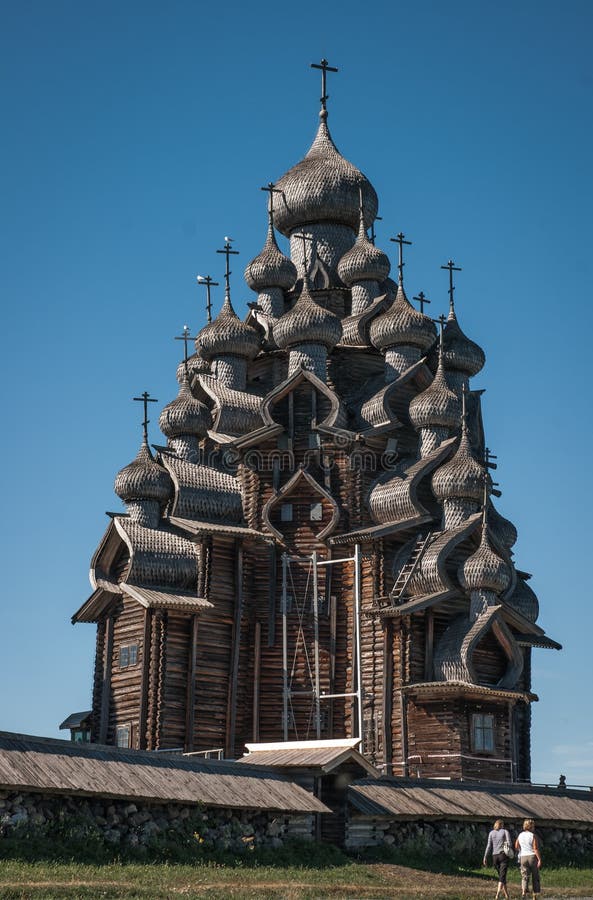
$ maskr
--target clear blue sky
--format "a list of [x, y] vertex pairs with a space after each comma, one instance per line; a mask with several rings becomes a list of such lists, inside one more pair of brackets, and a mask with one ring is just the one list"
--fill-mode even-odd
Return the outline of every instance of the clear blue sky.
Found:
[[[329, 85], [330, 128], [340, 151], [370, 177], [381, 199], [376, 242], [389, 251], [388, 237], [402, 230], [414, 243], [407, 256], [407, 287], [431, 296], [434, 315], [446, 309], [446, 273], [439, 268], [451, 255], [462, 268], [456, 295], [461, 326], [487, 351], [487, 366], [472, 384], [485, 388], [484, 411], [488, 444], [499, 454], [500, 510], [518, 525], [517, 566], [530, 572], [541, 606], [540, 622], [566, 649], [534, 652], [534, 688], [542, 700], [533, 707], [533, 779], [593, 784], [591, 509], [591, 391], [588, 298], [593, 280], [592, 176], [593, 6], [588, 0], [543, 0], [374, 2], [281, 3], [103, 2], [4, 0], [1, 15], [0, 55], [3, 133], [0, 147], [2, 294], [2, 594], [0, 604], [0, 728], [52, 736], [68, 713], [89, 707], [95, 627], [70, 625], [70, 616], [89, 594], [88, 563], [107, 522], [104, 511], [121, 508], [112, 490], [114, 474], [136, 454], [142, 413], [129, 399], [146, 388], [164, 404], [176, 394], [175, 370], [181, 346], [172, 339], [187, 322], [194, 331], [206, 320], [195, 273], [222, 274], [221, 257], [214, 252], [231, 233], [239, 252], [233, 296], [241, 313], [252, 296], [239, 273], [260, 248], [265, 234], [265, 195], [258, 189], [301, 159], [315, 133], [320, 83], [308, 64], [325, 56], [341, 70]], [[154, 413], [151, 439], [159, 441]]]

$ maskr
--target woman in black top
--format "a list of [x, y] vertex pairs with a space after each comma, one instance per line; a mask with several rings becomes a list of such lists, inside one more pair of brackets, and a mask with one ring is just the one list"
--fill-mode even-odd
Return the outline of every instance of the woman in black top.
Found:
[[512, 848], [511, 838], [508, 830], [504, 827], [504, 823], [502, 819], [497, 819], [494, 823], [493, 828], [489, 833], [487, 845], [484, 853], [483, 866], [487, 866], [487, 857], [491, 853], [494, 867], [498, 875], [498, 884], [496, 898], [502, 894], [506, 900], [510, 900], [506, 884], [507, 873], [509, 858], [504, 850], [504, 844]]

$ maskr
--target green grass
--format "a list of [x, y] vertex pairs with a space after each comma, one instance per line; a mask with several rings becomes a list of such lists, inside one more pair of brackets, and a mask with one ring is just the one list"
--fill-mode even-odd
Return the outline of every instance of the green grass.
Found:
[[[494, 896], [495, 880], [492, 870], [455, 864], [449, 860], [432, 860], [430, 866], [420, 860], [406, 860], [405, 864], [383, 861], [368, 862], [350, 859], [338, 851], [333, 854], [334, 862], [321, 863], [321, 857], [312, 849], [307, 865], [268, 865], [251, 858], [228, 865], [212, 862], [193, 865], [166, 863], [131, 863], [83, 864], [72, 862], [30, 862], [14, 859], [0, 860], [0, 899], [5, 900], [87, 900], [99, 898], [114, 898], [130, 900], [172, 900], [176, 898], [206, 898], [210, 900], [264, 900], [272, 897], [287, 900], [355, 899], [423, 898], [457, 900], [480, 900]], [[593, 897], [593, 868], [543, 868], [542, 877], [545, 897]], [[514, 866], [509, 873], [511, 897], [518, 898], [519, 872]]]

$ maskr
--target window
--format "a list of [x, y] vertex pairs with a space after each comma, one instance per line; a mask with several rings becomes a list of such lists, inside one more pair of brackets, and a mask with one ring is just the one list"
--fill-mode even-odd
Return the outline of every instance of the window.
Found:
[[472, 719], [473, 749], [477, 752], [494, 752], [494, 716], [490, 714], [473, 714]]
[[73, 729], [71, 732], [71, 740], [74, 742], [81, 743], [90, 742], [90, 730], [86, 729]]
[[293, 507], [291, 503], [285, 503], [281, 505], [281, 522], [292, 522], [293, 518]]
[[119, 664], [121, 668], [132, 666], [137, 664], [138, 656], [138, 644], [120, 646]]
[[122, 726], [117, 726], [116, 733], [116, 741], [117, 747], [122, 748], [130, 748], [130, 741], [131, 725], [124, 725]]
[[318, 522], [322, 521], [323, 517], [323, 508], [321, 502], [317, 502], [310, 505], [310, 521]]

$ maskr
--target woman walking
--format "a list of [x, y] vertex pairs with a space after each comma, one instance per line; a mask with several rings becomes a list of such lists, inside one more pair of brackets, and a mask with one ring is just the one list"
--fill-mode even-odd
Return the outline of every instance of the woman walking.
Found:
[[511, 840], [509, 832], [505, 827], [503, 819], [498, 819], [494, 822], [493, 829], [490, 831], [483, 859], [483, 866], [487, 866], [487, 858], [491, 852], [493, 865], [497, 872], [498, 876], [498, 883], [496, 895], [496, 900], [502, 894], [505, 900], [509, 900], [509, 896], [506, 884], [509, 857], [505, 851], [505, 847], [511, 848]]
[[515, 843], [516, 848], [520, 854], [520, 863], [522, 882], [522, 897], [526, 898], [529, 887], [529, 883], [531, 878], [533, 896], [534, 900], [538, 897], [541, 889], [539, 872], [542, 863], [538, 841], [534, 833], [535, 823], [533, 819], [526, 819], [523, 823], [523, 830], [519, 835]]

